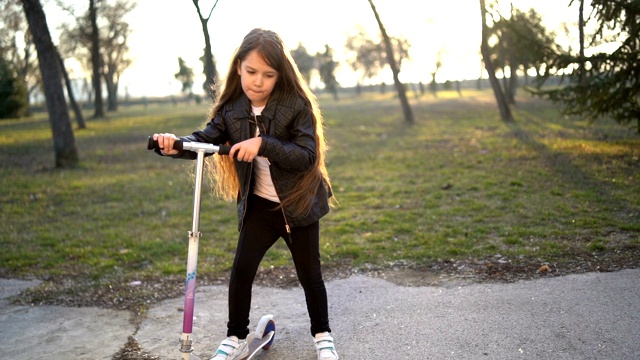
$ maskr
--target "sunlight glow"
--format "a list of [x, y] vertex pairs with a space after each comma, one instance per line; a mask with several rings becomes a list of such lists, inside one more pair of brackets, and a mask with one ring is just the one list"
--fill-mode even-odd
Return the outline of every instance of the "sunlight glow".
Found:
[[[336, 74], [341, 87], [355, 86], [357, 78], [346, 62], [348, 55], [344, 46], [348, 37], [362, 28], [373, 38], [379, 39], [379, 29], [367, 0], [327, 0], [319, 2], [309, 2], [304, 6], [294, 0], [246, 1], [219, 0], [208, 23], [217, 70], [221, 76], [227, 72], [229, 60], [245, 34], [255, 27], [268, 28], [279, 33], [289, 48], [294, 49], [301, 43], [311, 55], [324, 50], [326, 44], [334, 50], [335, 60], [341, 63]], [[409, 60], [404, 62], [400, 75], [401, 81], [429, 83], [440, 52], [442, 65], [438, 72], [437, 81], [475, 79], [482, 73], [479, 52], [480, 30], [479, 2], [475, 0], [464, 0], [424, 2], [409, 0], [378, 0], [374, 2], [389, 35], [407, 38], [411, 44]], [[162, 96], [179, 94], [182, 85], [173, 77], [178, 69], [178, 57], [182, 57], [197, 75], [193, 88], [195, 93], [201, 93], [203, 80], [200, 58], [203, 52], [204, 42], [201, 24], [192, 1], [170, 1], [138, 0], [138, 5], [126, 18], [134, 30], [128, 42], [135, 62], [121, 75], [120, 96], [127, 92], [132, 96]], [[549, 14], [550, 26], [558, 28], [562, 22], [557, 20], [559, 14], [566, 20], [576, 16], [565, 4], [558, 5], [557, 0], [513, 0], [514, 6], [527, 10], [533, 5], [540, 14]], [[55, 5], [49, 4], [46, 8], [52, 31], [62, 18]], [[377, 79], [371, 79], [369, 83], [392, 82], [390, 70], [386, 69]], [[203, 15], [207, 15], [214, 0], [201, 1]], [[83, 71], [74, 66], [73, 74], [78, 77]]]

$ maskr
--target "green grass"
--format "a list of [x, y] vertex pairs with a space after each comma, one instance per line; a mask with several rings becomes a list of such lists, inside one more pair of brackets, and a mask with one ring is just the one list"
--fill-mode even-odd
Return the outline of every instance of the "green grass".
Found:
[[[344, 96], [339, 102], [321, 96], [329, 143], [328, 166], [339, 204], [322, 222], [322, 256], [326, 266], [384, 266], [396, 262], [426, 265], [444, 259], [486, 258], [496, 254], [552, 261], [601, 252], [640, 248], [640, 137], [619, 125], [604, 121], [590, 125], [585, 121], [563, 117], [551, 103], [523, 98], [515, 109], [516, 124], [501, 123], [490, 92], [467, 91], [461, 99], [454, 93], [442, 93], [437, 100], [428, 95], [411, 100], [417, 124], [405, 125], [398, 101], [390, 94], [366, 94], [359, 98]], [[180, 276], [185, 272], [188, 231], [191, 227], [192, 195], [191, 162], [162, 158], [145, 149], [147, 136], [159, 130], [186, 135], [203, 124], [207, 106], [166, 106], [125, 108], [103, 120], [88, 120], [88, 129], [74, 131], [82, 165], [76, 170], [54, 169], [51, 131], [44, 113], [29, 119], [0, 121], [0, 246], [0, 277], [66, 278], [99, 280], [112, 277]], [[214, 200], [207, 191], [203, 194], [198, 272], [206, 277], [226, 276], [232, 263], [237, 235], [235, 204]], [[282, 241], [269, 252], [262, 266], [291, 266], [291, 260]]]

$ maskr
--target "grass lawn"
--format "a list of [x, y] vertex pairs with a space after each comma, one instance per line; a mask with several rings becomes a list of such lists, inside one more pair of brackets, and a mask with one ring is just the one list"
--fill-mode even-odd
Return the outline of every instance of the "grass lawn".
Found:
[[[428, 269], [461, 261], [526, 265], [533, 274], [545, 263], [557, 270], [577, 262], [606, 266], [605, 258], [631, 268], [640, 264], [640, 135], [608, 120], [590, 124], [575, 118], [565, 118], [551, 103], [522, 96], [514, 110], [515, 124], [502, 123], [490, 91], [466, 91], [461, 98], [456, 92], [441, 92], [437, 99], [428, 94], [411, 100], [417, 123], [406, 125], [398, 101], [392, 94], [367, 93], [360, 97], [345, 96], [338, 101], [320, 96], [329, 144], [328, 167], [339, 204], [322, 221], [322, 256], [326, 268], [372, 269], [400, 266]], [[207, 105], [126, 107], [102, 120], [88, 120], [88, 129], [74, 131], [82, 165], [74, 170], [55, 170], [50, 127], [45, 114], [37, 114], [30, 119], [0, 121], [0, 246], [0, 277], [44, 279], [44, 283], [27, 301], [87, 303], [92, 297], [106, 296], [115, 307], [132, 293], [148, 302], [164, 297], [157, 284], [170, 281], [181, 285], [185, 273], [188, 232], [191, 228], [193, 189], [192, 162], [162, 158], [145, 149], [148, 135], [161, 131], [184, 135], [203, 126]], [[238, 233], [235, 204], [221, 202], [205, 192], [202, 199], [198, 277], [204, 281], [220, 281], [229, 274]], [[281, 241], [267, 255], [262, 264], [263, 271], [291, 267], [290, 255]], [[151, 286], [139, 291], [126, 286], [137, 279]]]

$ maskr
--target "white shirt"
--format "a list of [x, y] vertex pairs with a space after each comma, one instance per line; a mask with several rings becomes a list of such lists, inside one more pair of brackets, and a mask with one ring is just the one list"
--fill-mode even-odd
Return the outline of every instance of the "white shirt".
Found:
[[[262, 156], [256, 156], [254, 160], [253, 172], [255, 179], [254, 190], [254, 194], [271, 201], [279, 203], [280, 201], [272, 181], [270, 170], [270, 164], [268, 159]], [[264, 106], [260, 107], [252, 107], [254, 118], [257, 123], [257, 116], [261, 115]], [[256, 125], [256, 136], [260, 135], [260, 127]]]

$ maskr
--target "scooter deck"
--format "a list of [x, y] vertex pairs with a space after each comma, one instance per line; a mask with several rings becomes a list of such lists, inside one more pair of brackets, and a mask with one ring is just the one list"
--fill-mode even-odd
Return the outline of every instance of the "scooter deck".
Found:
[[258, 350], [271, 341], [271, 340], [275, 334], [275, 331], [271, 331], [267, 333], [261, 338], [256, 338], [254, 333], [250, 334], [247, 339], [249, 356], [245, 360], [250, 360], [254, 355], [258, 353]]

